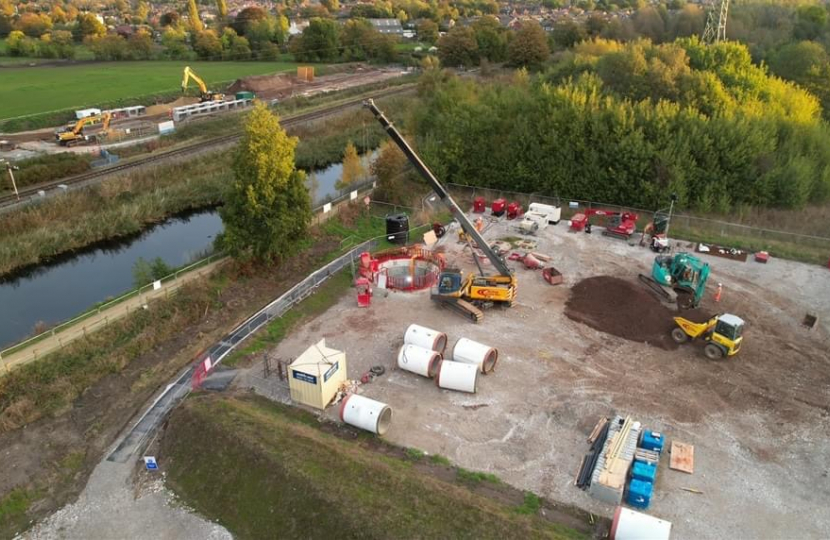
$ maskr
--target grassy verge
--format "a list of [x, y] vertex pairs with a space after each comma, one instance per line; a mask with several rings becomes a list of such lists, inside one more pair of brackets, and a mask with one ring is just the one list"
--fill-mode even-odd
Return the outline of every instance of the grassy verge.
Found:
[[172, 215], [191, 209], [205, 208], [220, 203], [223, 189], [232, 179], [229, 156], [225, 153], [200, 157], [198, 161], [172, 164], [154, 169], [146, 169], [132, 175], [111, 180], [84, 190], [74, 191], [41, 204], [27, 206], [4, 216], [4, 225], [0, 232], [0, 275], [100, 241], [134, 234]]
[[558, 524], [550, 523], [535, 515], [522, 515], [463, 486], [420, 473], [407, 460], [380, 454], [357, 443], [327, 434], [284, 407], [258, 399], [218, 398], [203, 395], [190, 399], [173, 414], [163, 439], [160, 457], [170, 485], [188, 505], [229, 529], [238, 538], [258, 538], [278, 531], [284, 537], [451, 538], [581, 538], [583, 534]]

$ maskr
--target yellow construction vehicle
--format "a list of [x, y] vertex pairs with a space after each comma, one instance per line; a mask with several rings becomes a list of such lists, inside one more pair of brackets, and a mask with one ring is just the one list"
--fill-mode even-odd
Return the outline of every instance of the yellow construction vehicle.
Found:
[[737, 354], [740, 350], [743, 338], [742, 334], [745, 323], [741, 318], [731, 314], [722, 314], [715, 316], [703, 323], [696, 323], [681, 317], [673, 317], [677, 327], [673, 329], [671, 335], [675, 342], [681, 344], [691, 339], [701, 338], [708, 342], [703, 351], [709, 359], [716, 359]]
[[[70, 125], [66, 128], [56, 132], [56, 141], [63, 146], [74, 146], [81, 143], [95, 140], [98, 137], [104, 136], [109, 132], [109, 127], [112, 117], [109, 112], [105, 112], [104, 114], [89, 116], [78, 120], [74, 125]], [[84, 128], [89, 125], [93, 125], [98, 123], [102, 123], [102, 130], [93, 137], [88, 136], [84, 134]]]
[[496, 273], [495, 275], [485, 275], [475, 251], [471, 254], [480, 274], [470, 273], [466, 275], [456, 269], [445, 269], [439, 276], [437, 286], [431, 295], [432, 300], [477, 322], [484, 318], [480, 307], [496, 304], [511, 306], [515, 298], [517, 287], [517, 279], [502, 257], [497, 254], [482, 237], [479, 228], [483, 228], [483, 221], [476, 228], [443, 186], [392, 124], [370, 99], [364, 102], [390, 137], [407, 157], [416, 170], [421, 174], [452, 214], [465, 234], [462, 238], [472, 243], [487, 257]]
[[182, 93], [186, 92], [190, 79], [194, 80], [198, 85], [200, 92], [200, 98], [201, 102], [222, 101], [225, 99], [225, 95], [221, 93], [209, 91], [204, 81], [187, 65], [184, 69], [182, 83], [181, 82]]

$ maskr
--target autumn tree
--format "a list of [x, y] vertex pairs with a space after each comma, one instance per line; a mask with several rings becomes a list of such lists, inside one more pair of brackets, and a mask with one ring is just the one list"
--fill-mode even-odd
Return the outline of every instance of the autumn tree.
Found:
[[219, 18], [224, 21], [227, 17], [228, 11], [226, 0], [217, 0], [217, 7]]
[[298, 139], [287, 135], [280, 125], [279, 120], [263, 103], [257, 103], [245, 122], [243, 137], [234, 155], [232, 168], [236, 177], [226, 194], [224, 206], [219, 210], [225, 227], [219, 243], [221, 247], [237, 259], [267, 262], [279, 262], [295, 253], [301, 244], [312, 216], [310, 196], [305, 186], [305, 172], [296, 170], [294, 156]]
[[135, 11], [135, 20], [141, 23], [145, 23], [147, 20], [150, 11], [150, 7], [148, 3], [143, 0], [138, 2]]
[[419, 41], [432, 44], [438, 41], [439, 37], [439, 28], [437, 23], [429, 19], [425, 19], [416, 25], [416, 34]]
[[441, 63], [447, 66], [468, 66], [477, 65], [479, 61], [479, 53], [477, 40], [473, 29], [469, 27], [454, 26], [447, 34], [440, 38], [437, 45], [438, 49], [438, 55]]
[[353, 183], [362, 180], [365, 176], [366, 171], [361, 161], [356, 148], [350, 140], [345, 148], [342, 166], [342, 172], [341, 179], [337, 182], [335, 186], [339, 191], [347, 188]]
[[546, 33], [536, 21], [525, 21], [517, 32], [511, 41], [508, 48], [508, 58], [510, 63], [515, 66], [532, 67], [530, 68], [538, 67], [548, 59], [550, 55], [550, 51], [548, 46]]
[[39, 37], [49, 31], [52, 27], [52, 22], [48, 15], [28, 12], [21, 15], [16, 24], [16, 29], [21, 31], [26, 35], [32, 37]]
[[340, 11], [340, 5], [339, 0], [321, 0], [321, 5], [325, 7], [330, 13], [335, 14]]
[[159, 23], [161, 27], [178, 26], [180, 19], [179, 13], [172, 11], [164, 13], [160, 18]]
[[371, 165], [371, 173], [377, 180], [378, 185], [374, 195], [388, 202], [397, 203], [402, 203], [408, 194], [402, 193], [400, 189], [396, 189], [400, 177], [406, 168], [408, 163], [407, 158], [397, 146], [389, 142], [384, 142], [379, 150], [378, 154]]
[[96, 37], [106, 35], [106, 27], [97, 18], [93, 13], [83, 13], [78, 16], [76, 25], [72, 33], [77, 41], [82, 41], [89, 37]]
[[199, 33], [194, 42], [194, 50], [200, 58], [209, 59], [221, 58], [223, 51], [223, 47], [222, 42], [213, 30], [206, 30], [200, 33]]
[[188, 0], [188, 15], [189, 23], [191, 31], [195, 34], [202, 31], [204, 27], [201, 21], [199, 14], [197, 5], [195, 0]]

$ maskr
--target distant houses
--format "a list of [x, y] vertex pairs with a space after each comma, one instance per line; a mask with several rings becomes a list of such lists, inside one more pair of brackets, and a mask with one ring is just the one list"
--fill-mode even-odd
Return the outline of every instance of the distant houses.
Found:
[[387, 34], [400, 37], [404, 36], [404, 30], [399, 19], [394, 18], [385, 18], [381, 19], [367, 19], [377, 31], [383, 34]]

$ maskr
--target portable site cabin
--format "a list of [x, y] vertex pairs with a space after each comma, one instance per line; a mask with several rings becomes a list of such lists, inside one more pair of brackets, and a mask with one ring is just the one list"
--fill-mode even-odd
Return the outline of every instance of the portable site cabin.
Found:
[[347, 372], [346, 357], [344, 352], [333, 349], [327, 347], [324, 339], [311, 346], [289, 365], [289, 386], [291, 399], [299, 403], [319, 409], [325, 409], [334, 397], [339, 387], [346, 379]]

